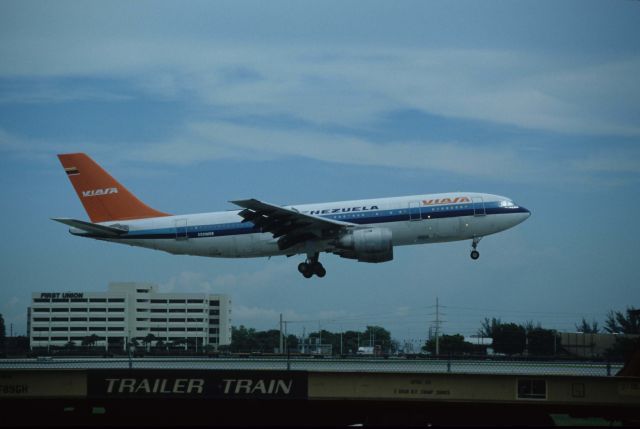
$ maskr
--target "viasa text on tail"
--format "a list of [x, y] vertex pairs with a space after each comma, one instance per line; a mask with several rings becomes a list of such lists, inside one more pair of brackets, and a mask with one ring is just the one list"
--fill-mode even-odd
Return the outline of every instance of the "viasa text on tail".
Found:
[[160, 250], [175, 254], [234, 258], [306, 255], [306, 260], [297, 266], [303, 277], [324, 277], [327, 271], [319, 261], [319, 254], [324, 252], [363, 262], [377, 263], [393, 260], [393, 246], [471, 240], [471, 259], [479, 258], [478, 244], [483, 237], [512, 228], [528, 218], [531, 212], [506, 197], [481, 193], [459, 192], [285, 206], [276, 205], [253, 199], [230, 201], [241, 210], [193, 214], [173, 215], [156, 210], [143, 203], [89, 157], [82, 153], [57, 155], [89, 217], [90, 222], [67, 218], [52, 219], [69, 226], [72, 235]]

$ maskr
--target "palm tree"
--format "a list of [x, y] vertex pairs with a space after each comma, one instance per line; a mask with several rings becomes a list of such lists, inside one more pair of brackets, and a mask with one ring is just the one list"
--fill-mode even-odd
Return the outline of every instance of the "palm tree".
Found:
[[95, 345], [99, 338], [96, 334], [92, 334], [92, 335], [84, 337], [82, 341], [81, 345], [85, 347], [90, 347], [95, 346]]
[[581, 332], [587, 334], [595, 334], [599, 332], [599, 329], [598, 324], [594, 319], [591, 323], [587, 322], [585, 318], [583, 316], [581, 323], [575, 325], [578, 332]]
[[150, 333], [147, 336], [142, 339], [144, 345], [145, 345], [147, 352], [150, 350], [151, 343], [156, 340], [156, 336]]
[[610, 333], [635, 334], [640, 334], [640, 309], [635, 309], [633, 306], [626, 309], [626, 315], [621, 312], [610, 311], [605, 322], [605, 330]]

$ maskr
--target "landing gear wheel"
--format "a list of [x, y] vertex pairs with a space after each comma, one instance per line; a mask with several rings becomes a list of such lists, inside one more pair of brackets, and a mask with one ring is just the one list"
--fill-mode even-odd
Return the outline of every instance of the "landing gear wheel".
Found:
[[307, 263], [303, 262], [298, 265], [298, 271], [302, 274], [303, 274], [308, 271], [309, 271], [309, 266]]
[[471, 257], [471, 259], [476, 260], [478, 259], [480, 255], [478, 251], [477, 250], [473, 250], [470, 255]]
[[311, 278], [314, 274], [321, 278], [326, 275], [326, 271], [322, 264], [318, 260], [319, 254], [317, 253], [309, 254], [307, 260], [303, 262], [298, 265], [298, 271], [306, 278]]
[[322, 264], [321, 263], [317, 263], [314, 267], [314, 272], [317, 276], [321, 278], [325, 277], [326, 273], [326, 271]]

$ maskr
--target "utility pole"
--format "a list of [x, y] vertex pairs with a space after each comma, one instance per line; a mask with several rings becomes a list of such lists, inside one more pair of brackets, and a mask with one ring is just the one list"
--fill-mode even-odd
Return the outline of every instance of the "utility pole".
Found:
[[436, 349], [436, 356], [440, 355], [439, 354], [439, 328], [440, 324], [439, 313], [439, 301], [437, 296], [436, 298], [436, 314], [435, 329]]
[[306, 329], [307, 328], [303, 326], [302, 343], [302, 354], [306, 354], [307, 350], [305, 343]]
[[283, 352], [283, 322], [282, 313], [280, 313], [279, 324], [279, 333], [280, 331], [279, 340], [279, 353], [282, 354]]

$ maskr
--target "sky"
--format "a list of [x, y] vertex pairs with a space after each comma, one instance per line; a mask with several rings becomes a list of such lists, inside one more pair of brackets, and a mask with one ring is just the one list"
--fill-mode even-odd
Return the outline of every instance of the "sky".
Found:
[[[640, 207], [640, 1], [563, 1], [510, 2], [490, 1], [418, 1], [135, 1], [0, 1], [0, 210], [5, 227], [0, 245], [0, 312], [15, 334], [26, 333], [26, 311], [32, 291], [105, 291], [110, 281], [156, 282], [164, 292], [229, 293], [233, 303], [232, 324], [264, 329], [277, 328], [281, 312], [293, 334], [318, 330], [364, 330], [367, 325], [385, 326], [399, 342], [421, 343], [435, 319], [437, 297], [443, 333], [475, 335], [485, 317], [520, 323], [532, 321], [552, 330], [573, 331], [582, 318], [603, 324], [608, 312], [640, 305], [637, 261], [640, 254], [636, 217]], [[229, 200], [255, 198], [282, 205], [457, 191], [482, 192], [507, 196], [533, 212], [524, 224], [481, 241], [479, 261], [469, 259], [470, 242], [397, 247], [393, 262], [368, 265], [326, 254], [320, 257], [329, 274], [324, 278], [304, 279], [295, 269], [304, 256], [233, 260], [181, 256], [73, 237], [51, 217], [88, 219], [55, 155], [85, 151], [151, 207], [176, 214], [234, 209]]]

